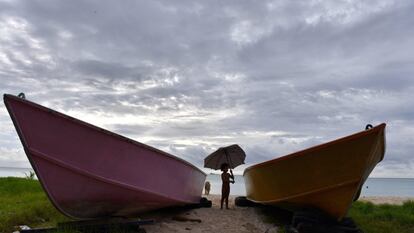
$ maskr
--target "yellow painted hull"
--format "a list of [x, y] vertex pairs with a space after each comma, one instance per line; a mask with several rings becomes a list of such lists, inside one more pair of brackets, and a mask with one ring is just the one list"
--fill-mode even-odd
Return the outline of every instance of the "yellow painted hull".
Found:
[[248, 167], [244, 173], [247, 198], [252, 201], [259, 203], [289, 208], [317, 207], [339, 220], [346, 215], [354, 199], [358, 197], [361, 187], [373, 169], [383, 158], [385, 151], [385, 124], [380, 124], [374, 128], [304, 150], [288, 155]]

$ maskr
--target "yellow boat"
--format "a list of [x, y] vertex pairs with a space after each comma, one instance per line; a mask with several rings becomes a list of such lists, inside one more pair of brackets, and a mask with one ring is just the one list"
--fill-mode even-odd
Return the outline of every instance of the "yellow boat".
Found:
[[292, 209], [307, 207], [317, 208], [339, 220], [346, 215], [353, 201], [358, 199], [363, 184], [376, 165], [383, 159], [385, 151], [385, 123], [355, 134], [268, 161], [245, 168], [244, 175], [247, 199], [257, 203], [279, 206], [283, 208]]

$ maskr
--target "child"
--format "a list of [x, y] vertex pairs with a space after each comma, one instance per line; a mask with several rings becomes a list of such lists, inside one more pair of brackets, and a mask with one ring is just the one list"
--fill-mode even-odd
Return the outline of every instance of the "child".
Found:
[[229, 165], [226, 163], [225, 163], [221, 165], [221, 169], [223, 173], [221, 174], [222, 184], [222, 190], [221, 205], [221, 209], [223, 209], [223, 204], [224, 200], [226, 204], [226, 209], [229, 209], [228, 204], [228, 199], [230, 192], [230, 182], [234, 184], [234, 176], [232, 172], [232, 170], [230, 170], [230, 174], [228, 173], [227, 173], [229, 169]]

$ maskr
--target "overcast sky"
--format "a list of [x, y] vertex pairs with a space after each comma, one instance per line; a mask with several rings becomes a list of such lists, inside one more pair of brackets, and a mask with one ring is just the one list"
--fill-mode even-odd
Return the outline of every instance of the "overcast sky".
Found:
[[[30, 100], [168, 152], [185, 159], [200, 167], [204, 157], [219, 147], [237, 143], [246, 151], [248, 165], [281, 156], [363, 130], [366, 124], [387, 123], [387, 150], [384, 161], [379, 164], [371, 176], [380, 177], [414, 177], [414, 78], [414, 1], [351, 1], [195, 1], [45, 1], [0, 0], [0, 89], [2, 93], [18, 94], [23, 91]], [[3, 102], [0, 105], [0, 166], [30, 167]], [[247, 166], [242, 166], [236, 171], [240, 172]]]

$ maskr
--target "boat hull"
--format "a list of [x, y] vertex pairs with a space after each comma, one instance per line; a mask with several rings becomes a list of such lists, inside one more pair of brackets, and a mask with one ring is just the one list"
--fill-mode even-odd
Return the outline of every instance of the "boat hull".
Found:
[[385, 123], [371, 129], [346, 137], [301, 151], [249, 167], [244, 172], [247, 198], [255, 202], [293, 209], [310, 207], [320, 209], [335, 218], [340, 219], [346, 215], [354, 199], [358, 198], [361, 187], [373, 169], [383, 158], [385, 151]]
[[4, 95], [4, 100], [29, 160], [38, 178], [49, 198], [56, 208], [66, 215], [73, 218], [82, 219], [115, 216], [128, 216], [147, 211], [167, 207], [198, 203], [201, 196], [206, 174], [191, 164], [185, 161], [167, 153], [57, 112], [23, 99], [9, 95]]

